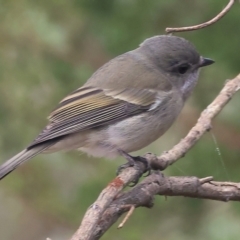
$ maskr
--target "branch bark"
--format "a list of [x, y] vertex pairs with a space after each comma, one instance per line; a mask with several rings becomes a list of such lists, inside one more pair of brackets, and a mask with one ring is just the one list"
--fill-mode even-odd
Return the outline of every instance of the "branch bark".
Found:
[[232, 201], [240, 201], [240, 183], [224, 182], [215, 182], [213, 181], [209, 182], [212, 178], [207, 178], [199, 179], [196, 177], [167, 177], [157, 173], [152, 174], [135, 187], [122, 195], [112, 202], [110, 206], [106, 210], [102, 216], [92, 236], [91, 240], [97, 240], [108, 230], [110, 226], [114, 224], [123, 213], [129, 211], [129, 206], [140, 207], [144, 207], [151, 208], [153, 205], [154, 197], [155, 195], [174, 196], [180, 196], [203, 199], [209, 199], [222, 201], [226, 202], [231, 200]]
[[81, 240], [92, 239], [92, 235], [100, 219], [100, 218], [106, 209], [122, 190], [126, 186], [135, 179], [142, 175], [143, 174], [145, 170], [145, 166], [140, 161], [138, 164], [138, 169], [132, 168], [128, 168], [123, 171], [111, 182], [108, 185], [101, 193], [98, 198], [89, 208], [85, 214], [81, 224], [79, 228], [76, 232], [71, 238], [70, 240]]

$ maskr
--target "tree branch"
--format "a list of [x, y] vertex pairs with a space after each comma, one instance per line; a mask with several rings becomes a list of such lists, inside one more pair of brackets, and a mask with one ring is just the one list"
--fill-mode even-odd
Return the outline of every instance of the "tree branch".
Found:
[[[208, 199], [223, 201], [240, 201], [240, 183], [224, 182], [216, 182], [212, 181], [212, 177], [208, 177], [201, 179], [194, 177], [166, 177], [159, 172], [154, 172], [133, 188], [126, 192], [120, 193], [126, 186], [135, 179], [142, 175], [145, 169], [142, 163], [138, 163], [139, 169], [132, 168], [124, 169], [119, 176], [114, 179], [101, 193], [95, 203], [91, 205], [87, 211], [77, 232], [72, 236], [70, 240], [98, 240], [107, 230], [124, 212], [128, 212], [120, 227], [129, 219], [135, 208], [140, 207], [152, 208], [155, 195], [175, 196], [179, 196]], [[163, 170], [185, 155], [190, 148], [193, 147], [203, 134], [211, 129], [211, 122], [216, 115], [220, 112], [233, 96], [240, 88], [240, 74], [233, 79], [228, 81], [215, 99], [202, 113], [195, 126], [190, 131], [188, 135], [170, 150], [157, 157], [149, 152], [145, 156], [153, 169], [158, 169]], [[198, 25], [180, 28], [166, 28], [166, 33], [189, 31], [200, 29], [208, 26], [216, 22], [227, 13], [235, 2], [234, 0], [230, 0], [227, 6], [215, 17], [209, 21]]]
[[207, 22], [192, 26], [177, 28], [167, 28], [165, 29], [166, 33], [181, 32], [187, 31], [191, 31], [201, 29], [213, 24], [222, 18], [231, 8], [235, 2], [235, 0], [230, 0], [226, 7], [215, 17]]
[[[95, 203], [91, 205], [86, 213], [78, 230], [70, 240], [95, 240], [100, 238], [105, 232], [124, 212], [129, 211], [129, 205], [133, 209], [140, 206], [148, 207], [149, 208], [153, 206], [153, 198], [155, 195], [178, 196], [182, 196], [196, 198], [203, 198], [215, 200], [227, 201], [231, 200], [236, 201], [240, 201], [240, 184], [228, 182], [209, 182], [213, 179], [210, 177], [199, 179], [195, 177], [165, 177], [161, 174], [154, 173], [147, 177], [139, 184], [128, 192], [122, 193], [123, 188], [145, 171], [143, 164], [139, 163], [139, 169], [129, 168], [122, 171], [120, 175], [113, 180], [101, 193]], [[228, 81], [215, 99], [202, 113], [196, 124], [190, 131], [187, 136], [170, 150], [157, 157], [152, 154], [148, 153], [146, 157], [154, 169], [164, 169], [175, 162], [180, 158], [184, 156], [187, 151], [196, 143], [205, 132], [211, 129], [211, 121], [223, 108], [240, 88], [240, 74], [233, 79]]]
[[100, 218], [106, 209], [110, 204], [117, 196], [123, 189], [123, 188], [143, 174], [145, 170], [145, 166], [140, 161], [138, 164], [138, 169], [132, 168], [128, 168], [123, 171], [111, 182], [108, 185], [101, 193], [98, 198], [89, 208], [85, 214], [81, 224], [79, 228], [76, 232], [71, 238], [70, 240], [83, 240], [92, 239], [91, 237]]
[[[106, 210], [102, 216], [92, 236], [91, 240], [96, 240], [100, 238], [108, 229], [111, 225], [115, 223], [121, 215], [129, 210], [129, 205], [136, 207], [147, 207], [149, 208], [153, 206], [154, 195], [175, 196], [181, 196], [195, 198], [209, 199], [223, 201], [240, 201], [240, 183], [222, 182], [210, 182], [205, 179], [199, 179], [196, 177], [167, 177], [160, 174], [155, 173], [144, 179], [140, 184], [135, 187], [122, 195], [112, 202], [110, 206]], [[208, 178], [209, 180], [213, 178]]]
[[236, 92], [240, 89], [240, 74], [231, 80], [228, 80], [223, 88], [219, 94], [215, 99], [201, 114], [196, 124], [189, 132], [186, 137], [177, 144], [169, 151], [164, 152], [162, 155], [157, 157], [150, 153], [146, 154], [145, 156], [151, 164], [153, 169], [158, 169], [162, 170], [166, 169], [170, 165], [171, 165], [186, 154], [189, 149], [192, 148], [204, 133], [211, 130], [211, 122], [213, 119], [224, 107], [231, 99]]

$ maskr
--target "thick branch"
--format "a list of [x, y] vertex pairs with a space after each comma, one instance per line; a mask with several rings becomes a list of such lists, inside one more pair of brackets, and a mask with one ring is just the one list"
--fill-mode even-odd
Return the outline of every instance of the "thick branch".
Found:
[[175, 28], [167, 28], [164, 30], [168, 33], [179, 32], [190, 31], [197, 30], [203, 28], [208, 27], [208, 26], [213, 24], [222, 18], [231, 8], [235, 2], [235, 0], [230, 0], [226, 7], [215, 17], [212, 19], [204, 23], [192, 26], [187, 27]]
[[140, 169], [136, 170], [135, 168], [128, 168], [123, 171], [111, 182], [108, 185], [101, 193], [98, 198], [89, 208], [85, 214], [81, 224], [79, 228], [76, 232], [71, 238], [70, 240], [85, 240], [92, 239], [91, 236], [100, 218], [104, 212], [105, 210], [119, 193], [123, 190], [123, 188], [135, 179], [142, 175], [145, 170], [145, 166], [140, 162], [138, 164]]
[[220, 182], [206, 182], [206, 179], [199, 179], [195, 177], [166, 177], [161, 174], [157, 174], [155, 173], [145, 179], [139, 184], [135, 187], [122, 195], [114, 201], [112, 203], [107, 209], [102, 216], [92, 236], [91, 240], [96, 240], [100, 238], [108, 229], [111, 225], [115, 223], [121, 215], [129, 210], [129, 206], [142, 207], [152, 207], [154, 198], [155, 195], [174, 196], [182, 196], [186, 197], [207, 199], [223, 201], [240, 201], [240, 183]]

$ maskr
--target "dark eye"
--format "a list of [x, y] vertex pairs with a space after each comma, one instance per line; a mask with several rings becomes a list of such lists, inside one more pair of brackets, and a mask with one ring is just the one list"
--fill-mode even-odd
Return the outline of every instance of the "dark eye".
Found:
[[190, 65], [188, 64], [184, 64], [180, 65], [177, 69], [178, 73], [183, 74], [185, 74], [190, 67]]

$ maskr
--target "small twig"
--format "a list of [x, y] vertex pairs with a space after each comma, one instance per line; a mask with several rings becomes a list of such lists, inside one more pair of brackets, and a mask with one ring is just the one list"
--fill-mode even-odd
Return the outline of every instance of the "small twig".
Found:
[[[118, 229], [122, 228], [126, 222], [130, 217], [134, 211], [135, 210], [135, 206], [134, 205], [130, 205], [130, 208], [128, 212], [120, 224], [119, 223]], [[122, 206], [125, 207], [127, 206]]]
[[230, 0], [226, 7], [215, 17], [207, 22], [192, 26], [187, 27], [175, 28], [167, 28], [164, 30], [168, 33], [178, 32], [191, 31], [201, 29], [213, 24], [223, 17], [231, 8], [232, 6], [235, 2], [235, 0]]
[[211, 176], [207, 177], [206, 177], [199, 180], [201, 184], [208, 183], [213, 180], [213, 177]]

